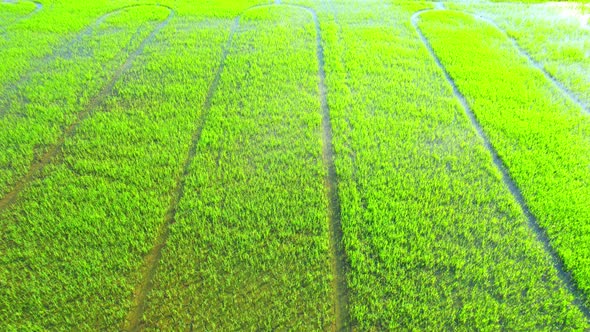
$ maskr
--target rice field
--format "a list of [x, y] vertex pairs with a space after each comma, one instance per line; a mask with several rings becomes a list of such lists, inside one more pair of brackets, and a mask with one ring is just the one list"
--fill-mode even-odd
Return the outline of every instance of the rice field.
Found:
[[590, 4], [582, 2], [455, 0], [444, 1], [372, 0], [288, 0], [133, 1], [0, 0], [0, 331], [198, 331], [589, 330], [590, 321]]

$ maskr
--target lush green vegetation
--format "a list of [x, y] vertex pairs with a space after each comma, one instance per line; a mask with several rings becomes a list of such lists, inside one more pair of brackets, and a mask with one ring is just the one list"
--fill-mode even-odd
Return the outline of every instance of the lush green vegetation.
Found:
[[310, 331], [328, 329], [333, 322], [331, 298], [327, 201], [323, 180], [325, 172], [322, 162], [321, 117], [314, 23], [309, 13], [300, 8], [271, 6], [248, 10], [241, 18], [228, 55], [218, 88], [215, 92], [210, 112], [188, 175], [184, 196], [180, 202], [145, 315], [147, 326], [156, 330], [166, 329], [179, 330], [192, 326], [197, 330], [237, 330], [256, 326], [264, 330], [291, 329]]
[[25, 18], [25, 17], [33, 12], [36, 8], [35, 4], [31, 2], [6, 2], [2, 1], [4, 2], [0, 2], [0, 33], [9, 26], [10, 26]]
[[[360, 331], [407, 330], [582, 330], [590, 328], [590, 321], [580, 309], [543, 244], [535, 234], [450, 85], [424, 44], [430, 43], [471, 107], [557, 253], [579, 288], [590, 298], [590, 176], [590, 121], [575, 104], [532, 66], [501, 31], [468, 15], [450, 11], [424, 12], [414, 18], [427, 40], [422, 40], [412, 20], [413, 14], [436, 5], [427, 1], [269, 0], [164, 1], [160, 2], [44, 0], [38, 7], [32, 1], [0, 1], [0, 327], [1, 331], [82, 330], [284, 330], [321, 331], [353, 328]], [[584, 101], [590, 101], [587, 32], [563, 19], [543, 20], [556, 6], [491, 3], [483, 0], [444, 2], [450, 7], [492, 17], [558, 80]], [[329, 175], [334, 158], [336, 177]], [[526, 19], [516, 10], [526, 8]]]
[[538, 72], [528, 62], [499, 31], [487, 23], [464, 14], [448, 11], [424, 13], [421, 24], [438, 55], [472, 107], [479, 121], [508, 168], [511, 175], [521, 189], [527, 204], [549, 235], [555, 248], [562, 258], [567, 269], [571, 271], [578, 285], [586, 294], [590, 296], [590, 238], [587, 231], [590, 218], [590, 177], [587, 169], [590, 164], [590, 123], [586, 115]]
[[348, 278], [351, 295], [351, 314], [361, 330], [374, 330], [419, 328], [456, 329], [482, 328], [533, 329], [552, 327], [580, 328], [586, 325], [550, 265], [548, 258], [527, 227], [525, 219], [502, 181], [488, 154], [439, 71], [418, 38], [410, 20], [412, 13], [429, 5], [409, 4], [389, 8], [376, 3], [371, 6], [359, 5], [352, 10], [349, 4], [334, 4], [341, 27], [333, 27], [332, 38], [327, 47], [328, 63], [329, 100], [335, 126], [335, 137], [342, 204], [344, 240], [351, 267]]
[[0, 133], [2, 141], [5, 145], [0, 161], [0, 194], [5, 195], [29, 171], [30, 165], [59, 140], [65, 128], [75, 122], [78, 116], [88, 111], [101, 99], [108, 81], [112, 80], [115, 73], [153, 30], [158, 22], [163, 20], [170, 14], [167, 8], [150, 6], [141, 10], [130, 8], [108, 17], [99, 25], [63, 49], [55, 52], [56, 54], [28, 75], [3, 91], [3, 97], [0, 103]]
[[482, 4], [478, 5], [452, 5], [451, 8], [463, 9], [493, 20], [508, 32], [510, 36], [551, 74], [576, 95], [585, 106], [590, 111], [590, 58], [590, 5], [584, 5], [573, 3], [550, 3], [539, 5], [513, 4], [499, 6]]
[[[182, 160], [178, 157], [186, 154], [191, 133], [201, 110], [195, 101], [203, 100], [216, 63], [210, 59], [218, 59], [232, 21], [215, 17], [205, 12], [177, 18], [157, 35], [116, 83], [111, 93], [100, 99], [93, 112], [66, 140], [62, 150], [35, 177], [20, 195], [16, 204], [2, 211], [0, 215], [2, 234], [0, 241], [1, 260], [0, 281], [0, 321], [4, 329], [26, 330], [55, 329], [108, 330], [122, 326], [133, 299], [133, 291], [142, 278], [141, 271], [144, 255], [150, 250], [165, 213], [176, 178], [180, 176]], [[80, 82], [90, 82], [76, 70], [85, 65], [93, 69], [104, 66], [103, 75], [109, 75], [107, 69], [119, 65], [136, 46], [169, 12], [161, 7], [137, 7], [107, 19], [95, 33], [82, 40], [74, 40], [72, 52], [80, 61], [70, 62], [61, 58], [55, 61], [56, 75], [63, 85], [47, 91], [68, 96], [75, 93], [64, 88], [79, 89]], [[41, 115], [31, 114], [23, 117], [31, 128], [51, 128]], [[51, 107], [44, 115], [62, 119], [67, 108], [58, 108], [40, 97], [38, 103], [48, 103]], [[2, 119], [20, 118], [13, 114], [28, 106], [17, 100]], [[103, 53], [106, 60], [95, 65], [94, 57]], [[97, 76], [93, 87], [109, 78]], [[59, 136], [60, 125], [56, 125], [52, 140]], [[95, 56], [83, 56], [82, 51], [93, 51]], [[10, 146], [4, 135], [1, 146]], [[71, 106], [71, 113], [84, 108]], [[39, 80], [52, 82], [39, 74]], [[11, 150], [2, 149], [3, 157]], [[118, 45], [130, 45], [121, 50]], [[128, 15], [125, 20], [118, 15]]]

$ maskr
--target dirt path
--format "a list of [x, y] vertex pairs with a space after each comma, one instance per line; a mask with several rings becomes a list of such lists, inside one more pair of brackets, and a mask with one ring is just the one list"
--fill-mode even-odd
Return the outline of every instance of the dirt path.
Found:
[[[335, 323], [333, 327], [335, 331], [349, 331], [348, 294], [346, 284], [344, 268], [346, 262], [342, 245], [342, 232], [340, 222], [340, 204], [337, 189], [337, 178], [334, 163], [334, 154], [332, 144], [332, 129], [326, 97], [324, 57], [319, 21], [316, 13], [313, 9], [296, 5], [282, 5], [304, 10], [310, 14], [314, 22], [316, 30], [316, 42], [318, 63], [319, 93], [322, 115], [323, 159], [328, 172], [325, 180], [328, 195], [330, 224], [331, 267], [334, 277], [333, 284], [335, 316]], [[171, 200], [153, 247], [145, 258], [142, 280], [134, 292], [133, 306], [127, 316], [124, 329], [128, 331], [137, 331], [141, 329], [141, 319], [146, 308], [148, 295], [153, 286], [153, 279], [156, 273], [162, 254], [162, 250], [165, 246], [170, 232], [170, 227], [175, 221], [178, 205], [184, 194], [185, 183], [193, 160], [196, 154], [202, 131], [207, 121], [212, 99], [217, 89], [221, 75], [224, 69], [226, 60], [232, 45], [234, 36], [245, 13], [252, 9], [280, 5], [280, 0], [275, 0], [275, 4], [265, 4], [249, 7], [236, 17], [231, 28], [229, 37], [223, 50], [221, 60], [207, 94], [203, 106], [203, 112], [192, 137], [188, 155], [183, 165], [183, 171], [171, 196]]]
[[[452, 87], [454, 94], [461, 104], [472, 125], [475, 129], [478, 135], [483, 141], [485, 147], [492, 157], [494, 165], [501, 172], [503, 181], [527, 218], [529, 226], [536, 236], [538, 241], [543, 244], [544, 250], [550, 257], [554, 268], [558, 273], [559, 277], [568, 290], [574, 297], [574, 303], [578, 308], [586, 317], [590, 322], [590, 310], [585, 306], [586, 300], [585, 296], [577, 286], [571, 275], [566, 270], [563, 262], [551, 244], [546, 232], [539, 224], [536, 218], [530, 211], [520, 190], [510, 175], [508, 170], [479, 123], [474, 113], [452, 78], [434, 51], [430, 43], [418, 26], [418, 22], [420, 15], [426, 12], [432, 11], [432, 9], [428, 9], [417, 12], [413, 15], [411, 19], [412, 24], [419, 35], [422, 42], [437, 65], [443, 73], [447, 81]], [[438, 8], [444, 10], [444, 6]]]
[[59, 138], [38, 160], [34, 161], [27, 173], [19, 180], [13, 189], [0, 199], [0, 212], [9, 207], [16, 199], [22, 190], [34, 179], [38, 172], [51, 162], [51, 161], [60, 151], [66, 139], [74, 134], [77, 128], [87, 117], [91, 115], [104, 99], [111, 93], [115, 83], [119, 80], [123, 73], [129, 69], [135, 60], [143, 51], [147, 43], [151, 41], [158, 32], [166, 26], [175, 14], [171, 8], [168, 8], [170, 12], [167, 18], [156, 27], [152, 31], [140, 44], [134, 52], [130, 54], [126, 61], [119, 67], [110, 80], [77, 116], [76, 120], [67, 127]]

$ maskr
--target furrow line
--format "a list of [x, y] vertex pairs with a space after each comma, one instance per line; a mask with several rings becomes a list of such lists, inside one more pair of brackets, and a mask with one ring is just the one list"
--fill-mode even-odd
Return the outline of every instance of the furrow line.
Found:
[[[520, 208], [526, 217], [530, 228], [535, 234], [537, 239], [543, 246], [545, 251], [550, 257], [554, 268], [557, 272], [560, 279], [568, 290], [574, 296], [574, 303], [590, 322], [590, 310], [585, 306], [586, 300], [584, 295], [577, 286], [570, 273], [566, 271], [563, 261], [552, 246], [549, 238], [545, 230], [539, 224], [536, 217], [531, 212], [520, 190], [515, 182], [512, 178], [506, 166], [491, 143], [466, 99], [458, 88], [455, 82], [436, 54], [432, 46], [421, 30], [418, 25], [418, 19], [420, 15], [426, 12], [432, 11], [432, 9], [427, 9], [415, 13], [411, 18], [411, 22], [418, 34], [422, 42], [452, 88], [455, 96], [460, 102], [472, 125], [483, 142], [485, 147], [492, 157], [494, 165], [502, 173], [502, 180], [518, 204]], [[437, 7], [444, 10], [444, 7]]]
[[[358, 169], [356, 161], [357, 159], [356, 151], [352, 145], [347, 141], [347, 147], [351, 150], [349, 155], [351, 159], [352, 169], [352, 176], [356, 186], [358, 192], [361, 193], [360, 185], [358, 179]], [[345, 69], [347, 68], [347, 63], [345, 59], [344, 49], [339, 55], [339, 59], [345, 71], [345, 85], [351, 94], [352, 95], [356, 94], [355, 89], [349, 84], [352, 80], [349, 71]], [[345, 50], [344, 44], [343, 31], [342, 26], [338, 18], [338, 12], [332, 0], [329, 1], [333, 14], [335, 23], [338, 27], [338, 42], [342, 45]], [[353, 130], [353, 127], [349, 116], [345, 113], [345, 121], [348, 127], [349, 132]], [[362, 203], [366, 209], [366, 203], [364, 197], [361, 197]], [[351, 113], [352, 106], [351, 104], [348, 104], [347, 110]]]
[[319, 92], [322, 115], [323, 155], [324, 164], [327, 169], [327, 175], [325, 180], [328, 193], [328, 204], [330, 223], [330, 239], [333, 280], [334, 300], [335, 320], [334, 331], [346, 331], [351, 330], [351, 321], [349, 311], [349, 301], [348, 290], [346, 282], [346, 272], [347, 260], [345, 251], [342, 243], [343, 235], [341, 221], [341, 204], [338, 189], [338, 179], [334, 160], [335, 158], [335, 153], [333, 145], [332, 128], [329, 106], [327, 102], [327, 94], [324, 51], [322, 41], [321, 29], [317, 15], [313, 9], [306, 7], [299, 7], [304, 9], [310, 13], [315, 24], [316, 34], [319, 86]]
[[[27, 19], [36, 14], [43, 9], [43, 5], [39, 2], [35, 1], [29, 1], [27, 2], [31, 2], [35, 5], [35, 9], [29, 13], [21, 19], [19, 19], [19, 22], [23, 20]], [[15, 23], [17, 23], [16, 21]]]
[[316, 34], [316, 49], [318, 65], [318, 85], [322, 118], [322, 160], [327, 171], [325, 182], [328, 198], [328, 209], [330, 222], [329, 229], [330, 234], [331, 266], [333, 277], [332, 286], [334, 294], [334, 312], [335, 318], [333, 331], [352, 331], [349, 309], [349, 295], [346, 281], [347, 261], [345, 249], [342, 242], [343, 234], [341, 220], [341, 204], [338, 191], [338, 179], [334, 161], [335, 157], [332, 135], [332, 126], [329, 107], [327, 100], [327, 94], [324, 51], [322, 43], [322, 34], [318, 16], [314, 9], [305, 6], [285, 4], [287, 6], [303, 9], [311, 15], [315, 26]]
[[183, 164], [183, 170], [171, 194], [171, 200], [161, 225], [154, 245], [144, 259], [144, 268], [141, 281], [134, 292], [134, 297], [132, 307], [126, 318], [124, 331], [136, 331], [140, 330], [142, 321], [141, 320], [147, 305], [147, 298], [153, 286], [153, 280], [157, 271], [158, 266], [162, 256], [162, 251], [165, 246], [170, 234], [170, 227], [175, 221], [178, 206], [184, 195], [184, 190], [193, 160], [196, 155], [199, 141], [203, 130], [206, 124], [212, 101], [220, 81], [234, 36], [239, 25], [240, 15], [234, 19], [228, 40], [222, 52], [221, 61], [216, 70], [215, 75], [208, 89], [203, 106], [203, 111], [196, 128], [191, 138], [191, 142], [187, 156]]
[[174, 10], [167, 7], [170, 11], [168, 17], [162, 22], [143, 40], [139, 46], [116, 71], [110, 80], [82, 111], [78, 113], [77, 117], [63, 132], [59, 139], [35, 162], [34, 161], [29, 170], [17, 183], [14, 188], [3, 197], [0, 201], [0, 211], [4, 210], [14, 202], [22, 190], [33, 180], [37, 173], [50, 163], [53, 157], [57, 155], [63, 146], [67, 138], [74, 134], [79, 125], [88, 117], [91, 115], [100, 104], [112, 91], [116, 83], [120, 78], [124, 72], [130, 68], [135, 60], [143, 51], [146, 45], [153, 39], [156, 34], [168, 24], [175, 14]]

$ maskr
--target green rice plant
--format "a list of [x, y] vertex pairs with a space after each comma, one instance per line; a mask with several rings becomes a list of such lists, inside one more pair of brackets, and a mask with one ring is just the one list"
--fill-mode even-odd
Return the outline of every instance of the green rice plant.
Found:
[[333, 323], [328, 221], [326, 190], [323, 181], [325, 174], [322, 162], [321, 113], [318, 86], [318, 69], [314, 23], [310, 14], [301, 8], [276, 6], [254, 8], [245, 12], [240, 18], [219, 83], [211, 102], [211, 108], [186, 179], [186, 184], [154, 282], [154, 288], [150, 293], [144, 318], [147, 330], [179, 330], [191, 328], [198, 330], [327, 330]]
[[[132, 66], [123, 71], [109, 93], [97, 103], [95, 111], [67, 137], [62, 147], [23, 189], [15, 203], [0, 212], [0, 326], [5, 330], [114, 330], [127, 328], [126, 318], [134, 305], [138, 286], [143, 281], [144, 259], [153, 246], [176, 183], [182, 172], [182, 156], [187, 154], [194, 125], [199, 117], [202, 103], [232, 22], [222, 17], [236, 14], [219, 12], [216, 3], [212, 12], [187, 6], [138, 53]], [[127, 35], [127, 43], [133, 40], [125, 30], [132, 26], [136, 37], [141, 38], [152, 22], [139, 19], [153, 17], [154, 12], [148, 7], [139, 7], [130, 11], [126, 19], [116, 17], [104, 22], [98, 30], [78, 43], [94, 45], [95, 54], [108, 54], [106, 46], [115, 54], [113, 60], [125, 55], [116, 40], [105, 40], [103, 34], [114, 39]], [[83, 67], [93, 60], [91, 56], [84, 62], [78, 52], [73, 51]], [[234, 3], [236, 12], [248, 3]], [[71, 78], [72, 89], [81, 83]], [[136, 41], [128, 45], [133, 52]], [[14, 104], [23, 107], [19, 101]]]
[[[355, 5], [342, 1], [333, 1], [334, 25], [323, 24], [329, 31], [326, 35], [328, 98], [334, 126], [334, 137], [342, 212], [343, 239], [349, 263], [350, 312], [357, 330], [388, 330], [403, 329], [440, 330], [492, 330], [581, 329], [589, 327], [583, 315], [573, 303], [574, 299], [562, 283], [542, 245], [528, 226], [525, 217], [503, 181], [488, 152], [410, 22], [411, 15], [432, 5], [423, 3], [399, 3], [365, 2]], [[477, 63], [481, 61], [480, 54], [474, 53], [464, 59]], [[451, 40], [455, 33], [439, 34]], [[431, 20], [432, 29], [436, 31], [436, 20]], [[463, 54], [455, 50], [448, 54]]]
[[[490, 155], [413, 26], [412, 14], [433, 7], [432, 2], [396, 1], [295, 0], [291, 1], [221, 0], [195, 2], [166, 0], [158, 6], [107, 0], [84, 2], [46, 0], [41, 11], [22, 1], [11, 5], [0, 1], [0, 192], [0, 330], [301, 330], [305, 331], [345, 329], [365, 330], [584, 330], [590, 327], [512, 195]], [[508, 39], [494, 28], [463, 14], [422, 13], [420, 25], [470, 103], [522, 192], [580, 287], [588, 293], [586, 223], [588, 219], [588, 122], [571, 102], [520, 57]], [[583, 62], [577, 45], [553, 53], [558, 63]], [[330, 122], [337, 178], [332, 178], [326, 135], [325, 124]], [[343, 235], [334, 234], [333, 213], [338, 212]], [[343, 271], [334, 267], [337, 258], [345, 263]], [[6, 16], [19, 22], [2, 25]], [[8, 205], [3, 197], [16, 192]]]
[[[3, 197], [15, 188], [32, 169], [31, 165], [36, 163], [45, 156], [60, 139], [64, 132], [84, 114], [90, 112], [101, 99], [109, 82], [117, 78], [119, 69], [139, 49], [141, 44], [170, 13], [169, 9], [163, 7], [149, 6], [128, 8], [108, 17], [97, 27], [62, 50], [46, 64], [13, 86], [4, 90], [0, 102], [0, 143], [3, 148], [0, 154], [0, 197]], [[121, 15], [123, 20], [117, 18]]]
[[590, 5], [577, 3], [564, 3], [551, 2], [551, 3], [531, 5], [523, 4], [469, 4], [453, 5], [449, 7], [470, 12], [491, 19], [507, 32], [523, 49], [551, 75], [566, 87], [571, 90], [585, 107], [587, 112], [590, 108]]
[[449, 11], [424, 13], [420, 25], [443, 63], [472, 108], [478, 120], [521, 191], [527, 204], [539, 223], [546, 231], [553, 247], [561, 258], [567, 271], [571, 273], [586, 302], [590, 293], [590, 240], [586, 231], [590, 224], [590, 180], [588, 169], [590, 162], [590, 123], [586, 115], [522, 56], [506, 37], [492, 25], [465, 14]]

